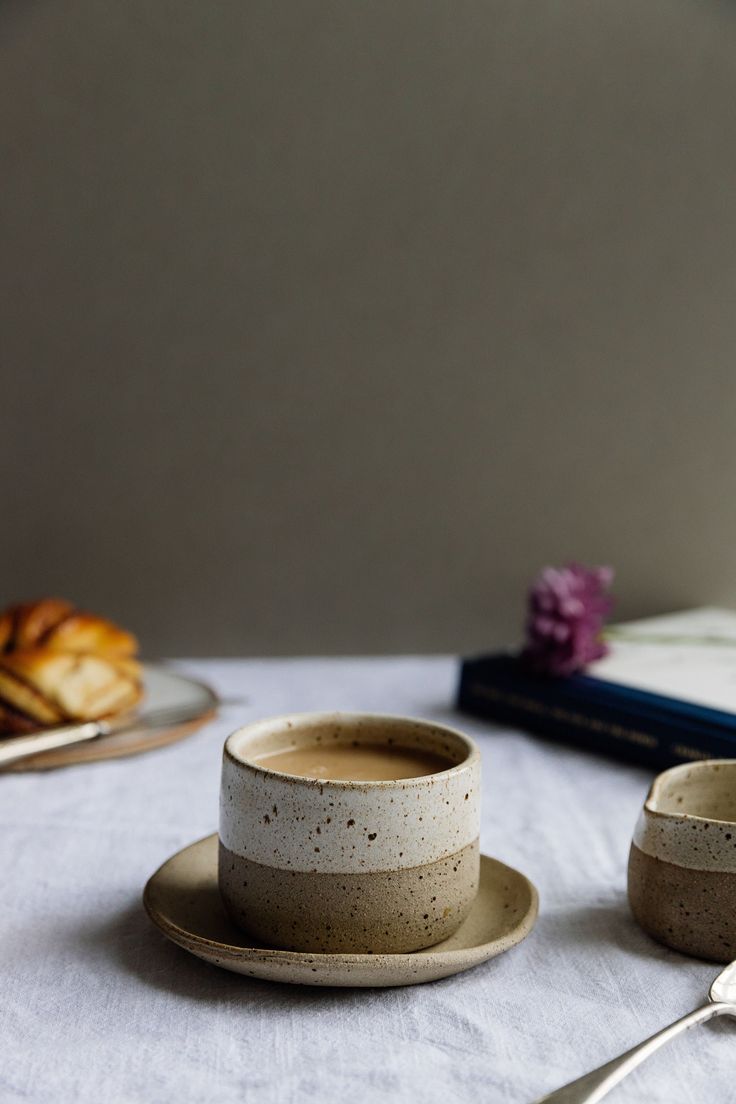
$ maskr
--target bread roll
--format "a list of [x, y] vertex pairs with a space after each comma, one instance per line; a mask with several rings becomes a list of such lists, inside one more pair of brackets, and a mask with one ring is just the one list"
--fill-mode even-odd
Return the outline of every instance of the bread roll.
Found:
[[138, 642], [132, 634], [103, 618], [76, 610], [70, 603], [60, 599], [44, 599], [37, 602], [13, 605], [0, 614], [0, 733], [16, 734], [58, 724], [107, 718], [132, 708], [142, 697], [141, 668], [135, 657]]

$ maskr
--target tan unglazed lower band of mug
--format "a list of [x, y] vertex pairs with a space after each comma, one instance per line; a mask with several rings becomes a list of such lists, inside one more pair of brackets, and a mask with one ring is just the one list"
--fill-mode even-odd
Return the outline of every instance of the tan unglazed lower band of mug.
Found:
[[479, 847], [477, 839], [455, 853], [425, 865], [391, 871], [375, 871], [367, 873], [321, 873], [292, 871], [262, 865], [233, 853], [219, 843], [220, 883], [234, 922], [274, 946], [319, 952], [370, 953], [411, 951], [440, 942], [454, 932], [470, 910], [479, 882]]
[[666, 945], [693, 955], [718, 961], [732, 961], [736, 955], [736, 874], [680, 866], [642, 852], [634, 842], [630, 852], [628, 882], [629, 899], [635, 919], [649, 934]]

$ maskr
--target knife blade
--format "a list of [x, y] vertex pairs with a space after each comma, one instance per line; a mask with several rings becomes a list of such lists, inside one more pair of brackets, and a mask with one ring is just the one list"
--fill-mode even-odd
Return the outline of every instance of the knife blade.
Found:
[[[61, 726], [33, 734], [0, 739], [0, 767], [17, 762], [29, 756], [54, 749], [97, 740], [106, 736], [132, 731], [171, 727], [199, 719], [204, 714], [201, 706], [194, 710], [190, 707], [172, 707], [141, 714], [133, 718], [124, 718], [117, 721], [101, 720]], [[219, 704], [215, 698], [211, 706]]]

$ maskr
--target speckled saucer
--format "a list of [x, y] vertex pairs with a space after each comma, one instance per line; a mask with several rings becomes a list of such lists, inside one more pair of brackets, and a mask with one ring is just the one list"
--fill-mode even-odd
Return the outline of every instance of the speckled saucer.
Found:
[[424, 951], [396, 954], [321, 954], [276, 950], [252, 940], [228, 919], [221, 901], [217, 879], [218, 836], [214, 834], [176, 853], [151, 877], [144, 890], [143, 903], [150, 918], [170, 940], [209, 963], [243, 975], [285, 983], [345, 987], [385, 987], [418, 984], [453, 975], [480, 964], [520, 943], [534, 927], [538, 910], [538, 893], [530, 881], [519, 872], [493, 858], [481, 855], [479, 892], [469, 915], [452, 937]]

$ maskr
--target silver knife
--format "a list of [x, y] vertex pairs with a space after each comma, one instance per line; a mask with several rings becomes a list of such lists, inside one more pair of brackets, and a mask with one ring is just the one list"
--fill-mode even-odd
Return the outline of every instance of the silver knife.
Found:
[[[132, 731], [170, 727], [199, 719], [205, 711], [200, 704], [195, 710], [190, 707], [172, 707], [117, 720], [101, 720], [61, 726], [33, 734], [0, 739], [0, 767], [17, 762], [29, 756], [54, 749], [97, 740], [105, 736]], [[214, 695], [210, 708], [215, 707], [218, 703]]]

